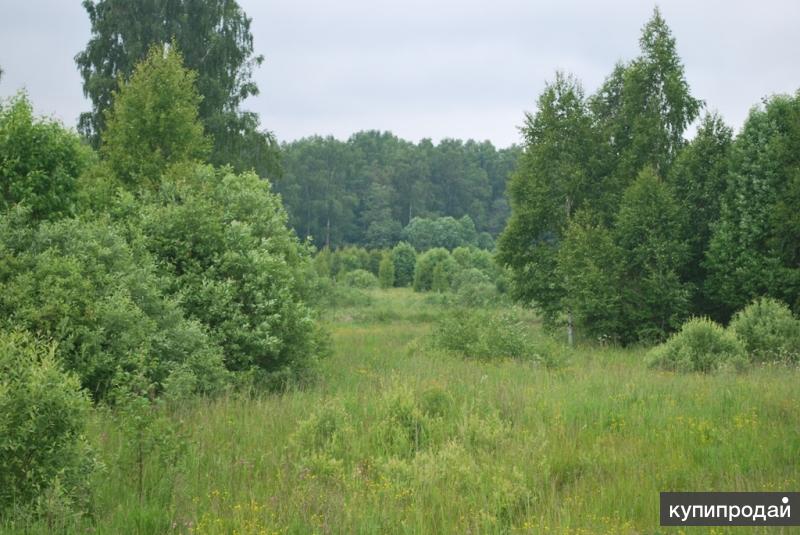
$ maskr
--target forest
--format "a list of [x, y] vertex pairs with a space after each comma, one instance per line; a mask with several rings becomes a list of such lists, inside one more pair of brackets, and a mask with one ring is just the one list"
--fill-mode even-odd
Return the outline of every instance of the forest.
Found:
[[[92, 31], [75, 60], [90, 107], [74, 129], [39, 113], [25, 91], [0, 102], [0, 533], [262, 534], [271, 533], [658, 533], [659, 491], [790, 491], [800, 486], [800, 318], [800, 92], [767, 96], [753, 106], [738, 132], [690, 89], [674, 35], [657, 7], [641, 29], [638, 56], [616, 63], [595, 93], [587, 93], [577, 75], [557, 71], [521, 118], [520, 144], [502, 148], [473, 139], [405, 140], [389, 132], [364, 129], [344, 140], [321, 135], [280, 142], [242, 102], [259, 94], [252, 74], [264, 60], [255, 50], [250, 19], [234, 0], [83, 1]], [[739, 533], [729, 524], [714, 533]]]

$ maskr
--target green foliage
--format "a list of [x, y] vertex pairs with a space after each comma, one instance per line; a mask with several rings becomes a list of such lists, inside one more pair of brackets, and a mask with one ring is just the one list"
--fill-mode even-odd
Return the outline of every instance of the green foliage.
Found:
[[371, 289], [379, 287], [379, 280], [371, 272], [361, 269], [356, 269], [356, 270], [348, 272], [344, 275], [343, 282], [345, 285], [353, 288], [364, 289]]
[[597, 135], [594, 131], [582, 88], [577, 80], [558, 73], [554, 82], [548, 84], [537, 102], [537, 111], [534, 115], [528, 114], [523, 129], [525, 149], [517, 171], [512, 177], [509, 186], [512, 215], [498, 242], [498, 261], [512, 270], [514, 294], [522, 302], [535, 305], [542, 313], [545, 320], [552, 323], [563, 308], [564, 287], [557, 270], [557, 253], [564, 231], [575, 211], [603, 197], [602, 181], [598, 175], [602, 168], [595, 164], [593, 153], [598, 145]]
[[342, 276], [349, 272], [360, 269], [370, 271], [370, 255], [368, 251], [362, 248], [354, 246], [349, 246], [337, 250], [332, 254], [331, 269], [332, 274], [336, 277]]
[[80, 513], [85, 511], [89, 498], [89, 479], [97, 464], [84, 436], [91, 402], [74, 375], [66, 374], [59, 367], [52, 344], [43, 344], [20, 332], [0, 331], [0, 453], [0, 516], [11, 509], [33, 509], [33, 513], [46, 514], [44, 498], [55, 491], [66, 507]]
[[379, 280], [381, 288], [390, 288], [394, 286], [395, 280], [395, 270], [394, 263], [391, 252], [384, 252], [379, 267]]
[[130, 486], [140, 505], [147, 501], [159, 503], [173, 495], [181, 459], [185, 451], [187, 444], [178, 423], [171, 418], [167, 410], [167, 404], [163, 398], [151, 399], [155, 385], [148, 384], [147, 379], [140, 375], [132, 378], [114, 390], [112, 396], [114, 404], [113, 411], [114, 421], [122, 438], [112, 464], [116, 481]]
[[734, 315], [729, 328], [743, 343], [753, 361], [760, 362], [782, 361], [797, 362], [800, 358], [800, 321], [795, 318], [787, 305], [774, 299], [762, 298], [756, 300]]
[[35, 118], [28, 96], [22, 92], [5, 103], [0, 102], [0, 211], [20, 202], [30, 207], [34, 219], [53, 219], [71, 214], [74, 210], [76, 191], [76, 179], [91, 159], [89, 151], [82, 146], [78, 137], [54, 120]]
[[82, 384], [97, 398], [103, 398], [113, 383], [122, 382], [128, 373], [141, 373], [158, 385], [173, 373], [180, 372], [194, 377], [197, 392], [215, 393], [224, 385], [225, 375], [219, 347], [210, 340], [200, 323], [186, 319], [178, 303], [164, 296], [165, 281], [157, 275], [151, 257], [139, 245], [129, 245], [108, 221], [89, 222], [67, 219], [32, 227], [22, 211], [15, 211], [0, 219], [0, 296], [0, 324], [8, 328], [21, 328], [58, 342], [56, 353], [66, 369], [77, 374]]
[[283, 197], [293, 227], [300, 236], [309, 237], [320, 247], [341, 247], [346, 244], [367, 246], [371, 249], [391, 248], [402, 239], [410, 241], [420, 250], [438, 246], [450, 248], [467, 243], [489, 248], [508, 216], [508, 205], [505, 199], [505, 181], [516, 163], [519, 148], [497, 149], [488, 142], [445, 140], [434, 146], [428, 139], [415, 144], [400, 139], [388, 132], [357, 132], [344, 142], [331, 137], [314, 136], [283, 145], [282, 162], [285, 172], [275, 188]]
[[428, 291], [433, 289], [434, 275], [434, 271], [439, 264], [451, 260], [450, 254], [446, 249], [440, 248], [433, 248], [418, 256], [415, 267], [413, 287], [415, 291]]
[[414, 279], [416, 260], [416, 251], [408, 242], [399, 242], [392, 250], [392, 259], [394, 264], [395, 286], [400, 287], [405, 287], [411, 285]]
[[667, 341], [651, 350], [648, 356], [651, 366], [671, 371], [686, 372], [711, 372], [724, 368], [742, 369], [747, 363], [747, 355], [745, 347], [735, 334], [726, 330], [718, 324], [706, 318], [693, 318], [686, 322], [678, 333], [673, 334]]
[[132, 189], [157, 187], [165, 170], [172, 164], [202, 159], [208, 154], [209, 142], [203, 132], [203, 126], [198, 117], [198, 107], [202, 99], [194, 87], [197, 74], [183, 67], [182, 55], [172, 46], [159, 45], [151, 47], [145, 59], [138, 63], [129, 81], [121, 86], [118, 92], [114, 92], [113, 105], [108, 111], [106, 119], [107, 125], [103, 133], [101, 153], [119, 180]]
[[345, 307], [366, 306], [373, 302], [369, 293], [361, 289], [337, 283], [328, 278], [320, 278], [317, 283], [315, 304], [319, 307], [333, 309]]
[[624, 324], [616, 334], [624, 343], [640, 340], [649, 341], [660, 341], [679, 327], [688, 314], [690, 290], [680, 278], [680, 274], [688, 259], [688, 251], [684, 240], [684, 215], [669, 186], [649, 168], [642, 171], [636, 181], [626, 189], [618, 214], [613, 234], [616, 242], [622, 250], [622, 285], [620, 292], [622, 296]]
[[601, 341], [608, 341], [617, 339], [627, 326], [623, 325], [622, 297], [621, 291], [624, 286], [622, 275], [623, 251], [614, 241], [610, 231], [587, 211], [577, 213], [567, 229], [557, 257], [558, 274], [564, 282], [565, 291], [564, 306], [573, 314], [580, 336]]
[[404, 230], [404, 234], [408, 242], [419, 251], [424, 251], [434, 248], [444, 248], [450, 250], [462, 246], [477, 246], [477, 235], [473, 221], [466, 215], [457, 220], [452, 217], [428, 218], [413, 218]]
[[236, 1], [218, 0], [199, 2], [188, 0], [160, 0], [132, 5], [125, 0], [86, 0], [82, 3], [89, 17], [92, 35], [85, 49], [74, 58], [82, 77], [84, 93], [92, 102], [92, 111], [81, 115], [79, 128], [97, 146], [106, 127], [106, 113], [114, 104], [118, 79], [127, 80], [152, 47], [171, 43], [182, 52], [186, 66], [197, 73], [196, 86], [201, 98], [199, 116], [214, 142], [210, 157], [215, 165], [232, 165], [237, 172], [254, 169], [260, 176], [270, 176], [279, 172], [278, 148], [272, 134], [259, 130], [258, 115], [238, 109], [245, 99], [258, 94], [258, 88], [252, 78], [253, 70], [263, 62], [263, 56], [254, 54], [253, 38], [250, 28], [251, 21]]
[[718, 316], [724, 320], [758, 296], [768, 296], [786, 302], [795, 312], [800, 305], [800, 236], [796, 204], [800, 183], [800, 92], [792, 96], [774, 96], [761, 107], [753, 108], [732, 148], [730, 184], [722, 200], [720, 220], [715, 226], [706, 257], [708, 276], [705, 286], [708, 295], [716, 307]]
[[208, 328], [213, 340], [222, 347], [226, 367], [232, 371], [248, 371], [263, 379], [279, 382], [304, 375], [323, 350], [310, 310], [303, 300], [313, 282], [309, 254], [286, 225], [286, 214], [278, 196], [272, 193], [270, 184], [251, 173], [237, 174], [204, 166], [180, 169], [181, 175], [167, 177], [153, 200], [142, 207], [141, 224], [148, 248], [161, 264], [170, 283], [169, 291], [178, 298], [188, 316], [199, 321]]
[[432, 274], [431, 286], [431, 290], [438, 292], [449, 292], [452, 288], [455, 276], [459, 270], [459, 265], [451, 256], [436, 264]]
[[313, 261], [314, 269], [319, 277], [329, 278], [333, 276], [332, 269], [333, 254], [327, 247], [317, 253], [314, 257]]
[[[550, 325], [565, 314], [577, 314], [590, 335], [614, 337], [624, 342], [662, 338], [677, 327], [688, 313], [690, 289], [682, 279], [691, 260], [684, 248], [683, 214], [671, 191], [656, 176], [665, 176], [684, 144], [683, 131], [696, 118], [702, 103], [691, 96], [671, 33], [657, 8], [642, 32], [640, 56], [628, 64], [619, 64], [597, 93], [586, 100], [578, 82], [559, 73], [539, 98], [536, 114], [525, 116], [525, 152], [508, 188], [513, 213], [498, 243], [498, 260], [512, 270], [514, 295], [524, 303], [536, 306]], [[572, 222], [579, 210], [593, 214], [588, 221]], [[595, 258], [592, 241], [598, 238], [603, 248]], [[705, 194], [719, 187], [717, 175]], [[694, 195], [688, 202], [702, 203], [701, 195]], [[694, 171], [689, 156], [683, 167]], [[621, 287], [607, 287], [623, 281]]]
[[455, 302], [461, 306], [476, 308], [487, 308], [496, 307], [502, 304], [506, 304], [505, 299], [500, 294], [495, 284], [485, 272], [473, 267], [460, 270], [453, 279], [452, 285], [455, 292]]
[[656, 7], [651, 18], [641, 30], [639, 56], [627, 64], [618, 64], [591, 101], [592, 111], [613, 156], [611, 162], [613, 181], [621, 191], [644, 167], [651, 166], [661, 175], [668, 174], [670, 166], [685, 143], [683, 135], [687, 127], [696, 119], [703, 104], [691, 95], [672, 32]]
[[718, 315], [704, 290], [704, 284], [707, 274], [703, 261], [711, 238], [712, 227], [720, 217], [721, 202], [727, 188], [732, 140], [732, 131], [717, 114], [707, 114], [702, 120], [695, 138], [678, 155], [670, 170], [669, 181], [688, 221], [684, 233], [684, 239], [689, 245], [689, 258], [682, 272], [683, 278], [693, 285], [692, 307], [695, 314]]
[[456, 309], [446, 315], [437, 323], [433, 335], [433, 343], [436, 347], [457, 353], [465, 357], [480, 359], [497, 359], [508, 358], [528, 360], [552, 366], [559, 360], [561, 351], [552, 340], [535, 338], [532, 333], [523, 316], [513, 309], [494, 311], [468, 310]]

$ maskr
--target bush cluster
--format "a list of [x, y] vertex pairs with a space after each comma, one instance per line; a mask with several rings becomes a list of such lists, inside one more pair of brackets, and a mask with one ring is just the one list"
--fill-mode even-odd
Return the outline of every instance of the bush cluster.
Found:
[[62, 371], [53, 344], [43, 344], [23, 332], [0, 332], [0, 453], [0, 513], [9, 508], [20, 510], [37, 506], [37, 499], [47, 495], [67, 506], [85, 507], [88, 496], [89, 479], [96, 466], [93, 453], [84, 438], [86, 417], [91, 405], [89, 398], [81, 388], [77, 376]]
[[728, 366], [740, 370], [750, 363], [778, 362], [796, 363], [800, 356], [800, 321], [793, 316], [787, 305], [771, 298], [762, 298], [753, 302], [736, 314], [727, 329], [707, 318], [694, 318], [686, 322], [678, 333], [674, 334], [664, 343], [652, 349], [648, 355], [652, 366], [674, 371], [711, 372]]
[[435, 347], [456, 353], [468, 358], [487, 359], [509, 358], [527, 360], [550, 366], [558, 365], [564, 350], [555, 342], [547, 338], [535, 337], [526, 321], [516, 309], [509, 309], [498, 311], [456, 309], [443, 317], [435, 327], [432, 339]]

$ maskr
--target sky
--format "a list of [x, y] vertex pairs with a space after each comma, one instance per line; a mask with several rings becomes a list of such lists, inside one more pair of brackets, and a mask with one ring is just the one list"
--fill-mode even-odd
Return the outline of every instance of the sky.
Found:
[[[245, 101], [244, 108], [259, 113], [263, 125], [284, 142], [316, 134], [345, 139], [358, 130], [389, 130], [408, 140], [453, 138], [489, 140], [501, 148], [520, 141], [519, 130], [525, 111], [534, 111], [538, 95], [557, 70], [574, 73], [582, 82], [588, 94], [595, 91], [617, 62], [636, 57], [640, 30], [652, 13], [654, 3], [631, 0], [596, 1], [474, 0], [300, 0], [280, 1], [238, 0], [252, 20], [255, 49], [266, 57], [254, 77], [262, 93]], [[800, 86], [800, 4], [797, 0], [663, 0], [657, 4], [673, 32], [692, 92], [738, 131], [750, 108], [772, 93], [794, 93]], [[89, 108], [73, 58], [87, 43], [90, 33], [89, 20], [79, 0], [0, 0], [0, 97], [8, 97], [25, 87], [38, 114], [56, 116], [68, 126], [75, 126], [79, 114]]]

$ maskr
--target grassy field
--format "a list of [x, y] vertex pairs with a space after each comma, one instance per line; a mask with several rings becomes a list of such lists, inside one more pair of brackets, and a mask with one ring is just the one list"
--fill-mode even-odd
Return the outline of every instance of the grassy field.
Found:
[[[229, 398], [176, 408], [170, 418], [182, 449], [152, 440], [132, 457], [124, 453], [131, 448], [109, 414], [99, 412], [92, 420], [90, 437], [106, 469], [96, 478], [95, 517], [67, 530], [118, 533], [272, 534], [277, 533], [681, 533], [657, 526], [659, 490], [747, 491], [800, 489], [800, 372], [783, 368], [760, 368], [742, 375], [677, 375], [648, 369], [643, 363], [643, 351], [583, 347], [572, 352], [563, 366], [552, 370], [516, 361], [485, 362], [469, 360], [429, 348], [430, 324], [444, 309], [407, 290], [374, 291], [370, 305], [339, 308], [326, 313], [333, 341], [333, 355], [323, 363], [319, 381], [308, 388], [254, 400]], [[756, 528], [738, 528], [741, 533], [763, 532]], [[703, 527], [685, 532], [706, 533]], [[737, 532], [720, 528], [711, 533]], [[51, 528], [64, 519], [51, 519]]]

